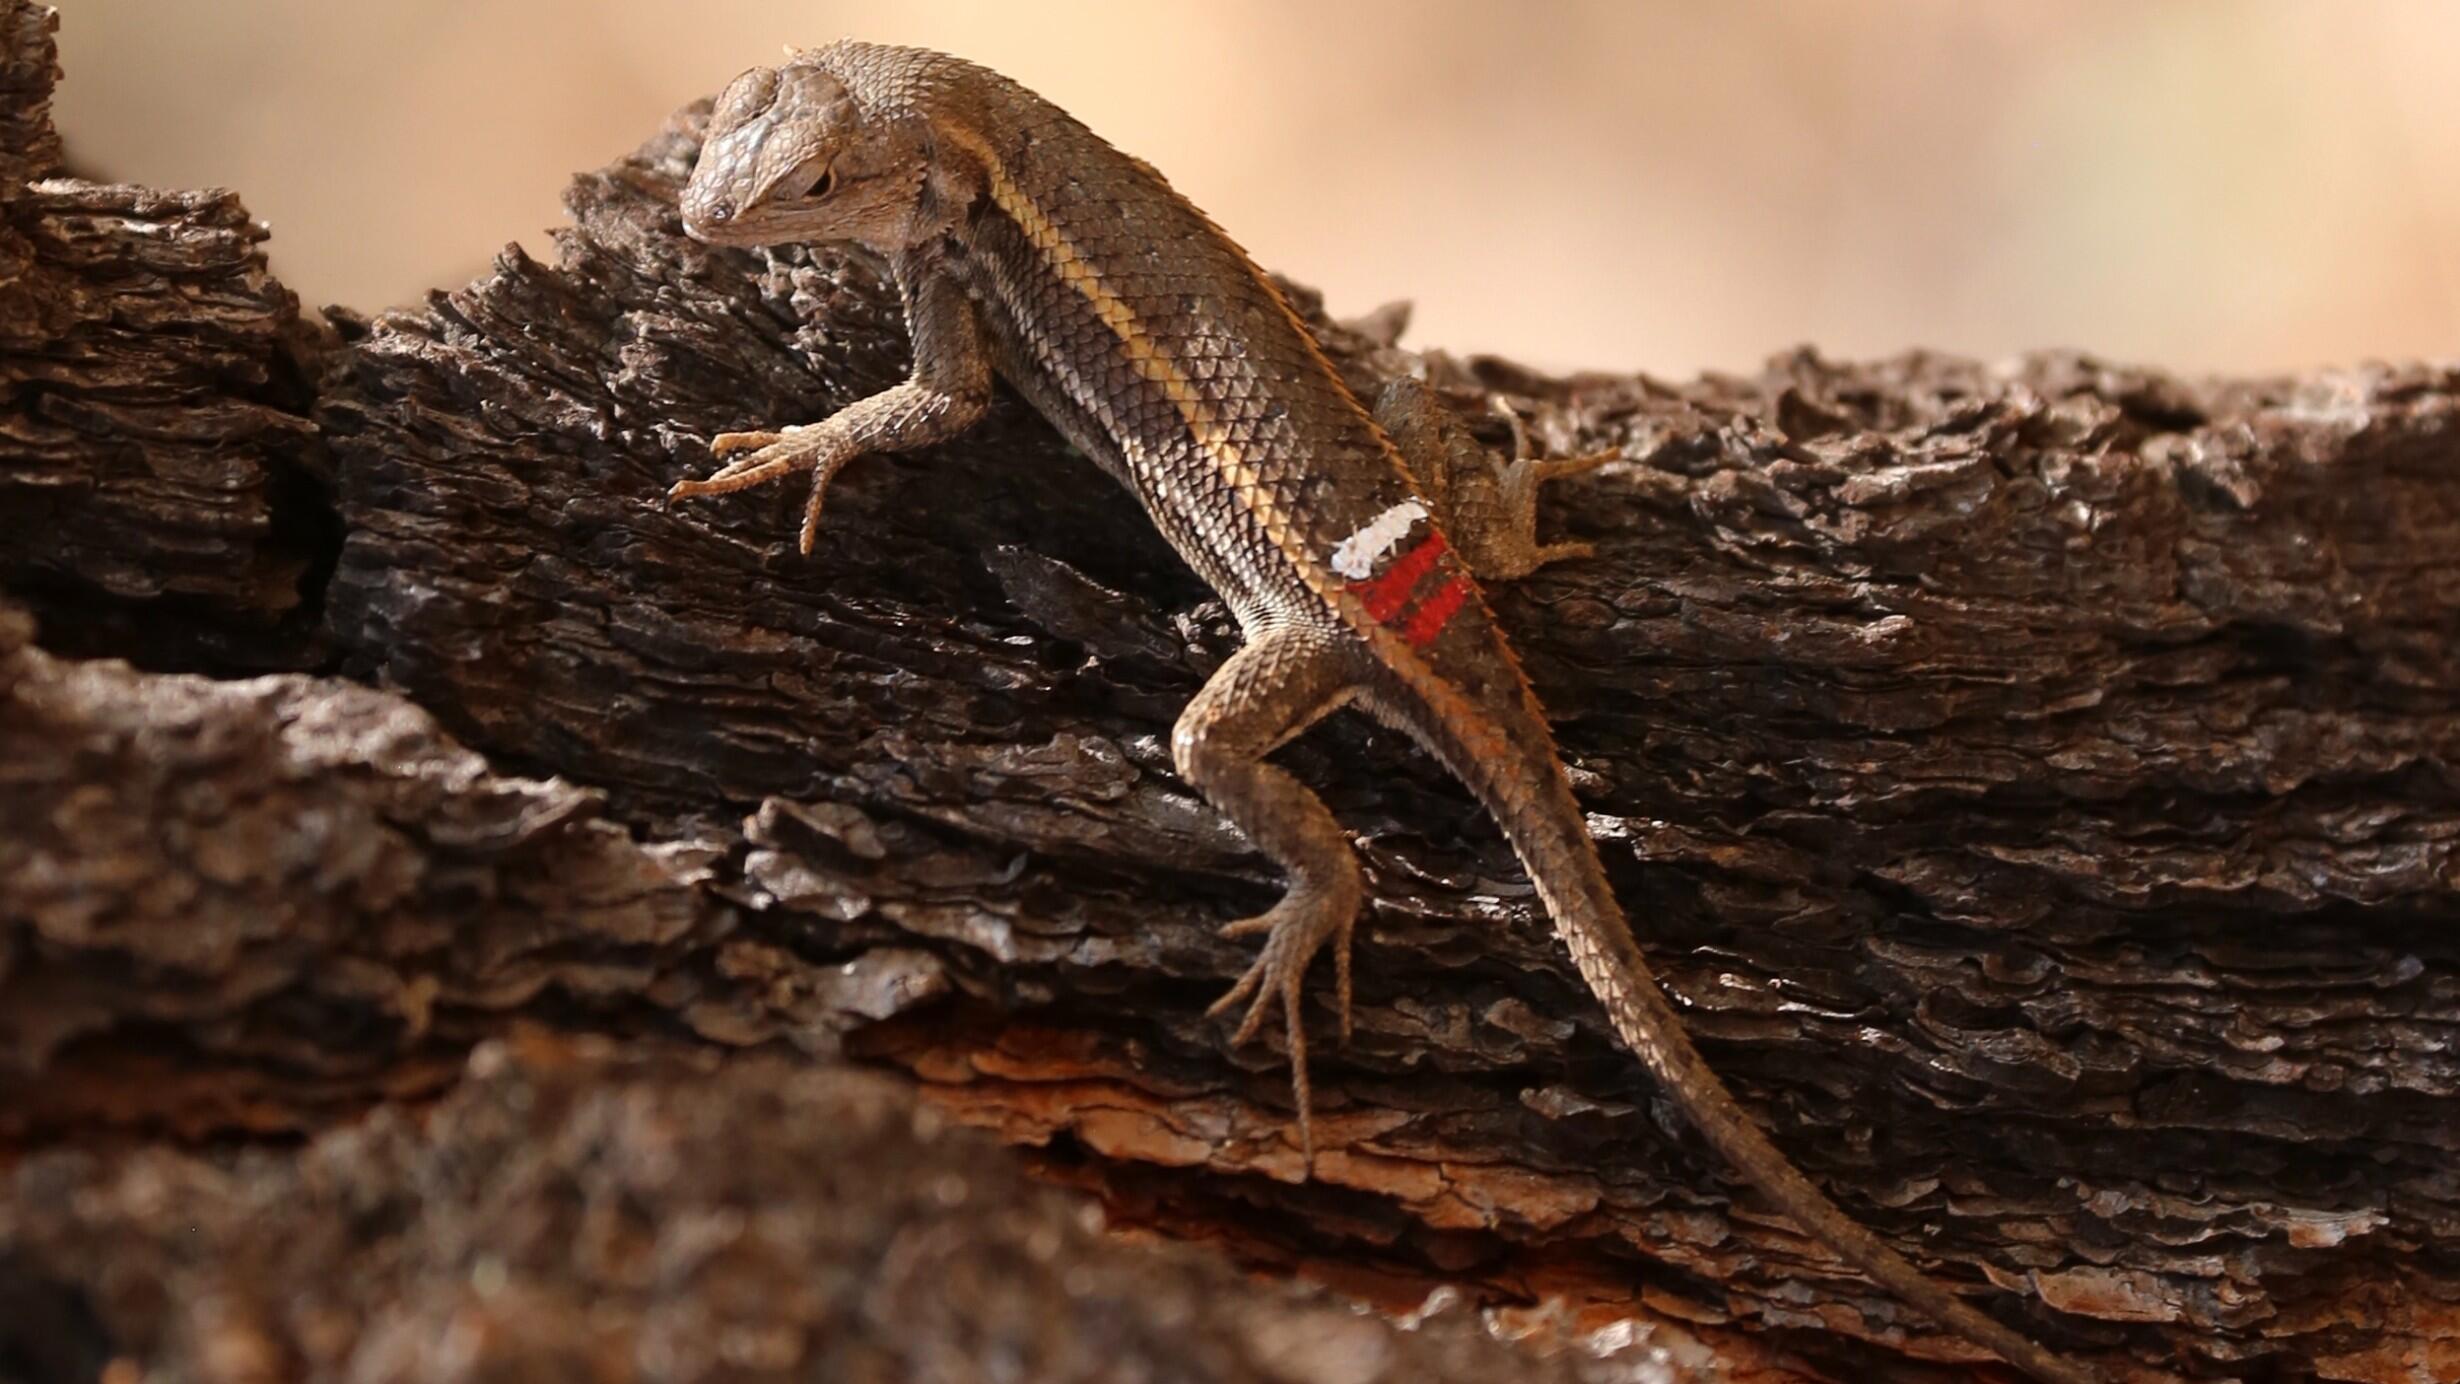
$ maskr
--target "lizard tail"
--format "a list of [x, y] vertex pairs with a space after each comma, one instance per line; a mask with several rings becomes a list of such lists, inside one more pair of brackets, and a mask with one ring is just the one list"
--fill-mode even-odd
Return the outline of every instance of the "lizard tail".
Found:
[[[1430, 744], [1480, 796], [1518, 854], [1578, 968], [1607, 1011], [1615, 1030], [1719, 1153], [1805, 1230], [1889, 1291], [1963, 1338], [1990, 1349], [2008, 1363], [2052, 1384], [2097, 1384], [2098, 1374], [2055, 1354], [1967, 1304], [1846, 1213], [1769, 1140], [1690, 1041], [1684, 1026], [1636, 945], [1533, 699], [1526, 702], [1529, 724], [1514, 726], [1521, 716], [1475, 717], [1483, 726], [1452, 725], [1483, 741], [1510, 741], [1533, 753], [1478, 753], [1467, 745]], [[1430, 743], [1453, 738], [1437, 730]]]

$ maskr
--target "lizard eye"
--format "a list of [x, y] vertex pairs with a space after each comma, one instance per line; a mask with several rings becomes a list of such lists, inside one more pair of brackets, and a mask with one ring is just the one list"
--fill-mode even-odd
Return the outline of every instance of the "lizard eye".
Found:
[[835, 175], [833, 167], [822, 172], [803, 194], [805, 200], [816, 200], [826, 197], [835, 187]]

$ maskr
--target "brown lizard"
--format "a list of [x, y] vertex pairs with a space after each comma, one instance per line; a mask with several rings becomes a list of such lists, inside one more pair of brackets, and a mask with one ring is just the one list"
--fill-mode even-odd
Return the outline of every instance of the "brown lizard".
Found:
[[883, 257], [901, 294], [914, 349], [910, 379], [813, 424], [715, 437], [721, 470], [673, 486], [671, 498], [723, 494], [809, 470], [814, 476], [799, 542], [811, 551], [828, 482], [855, 456], [943, 442], [978, 420], [998, 375], [1139, 498], [1164, 536], [1231, 608], [1247, 639], [1178, 718], [1171, 748], [1183, 776], [1290, 877], [1279, 903], [1227, 931], [1264, 937], [1260, 956], [1215, 1010], [1248, 1001], [1236, 1042], [1250, 1038], [1277, 1005], [1286, 1024], [1304, 1146], [1313, 1158], [1300, 989], [1312, 958], [1332, 946], [1344, 1032], [1349, 1024], [1349, 937], [1362, 901], [1361, 869], [1346, 836], [1320, 799], [1266, 756], [1331, 711], [1352, 704], [1413, 735], [1473, 790], [1501, 826], [1616, 1031], [1721, 1153], [1798, 1224], [1900, 1297], [2039, 1378], [2073, 1383], [2095, 1377], [1966, 1304], [1842, 1211], [1766, 1138], [1695, 1049], [1633, 942], [1537, 702], [1477, 586], [1581, 550], [1533, 541], [1536, 485], [1599, 459], [1493, 465], [1425, 390], [1401, 384], [1364, 408], [1270, 279], [1157, 173], [1008, 78], [937, 52], [842, 42], [739, 75], [719, 98], [680, 209], [689, 234], [717, 244], [852, 243]]

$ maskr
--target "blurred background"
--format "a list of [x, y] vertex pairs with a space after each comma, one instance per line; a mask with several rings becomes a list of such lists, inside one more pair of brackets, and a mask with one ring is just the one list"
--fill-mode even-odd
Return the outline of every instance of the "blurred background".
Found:
[[1323, 288], [1337, 315], [1414, 297], [1413, 344], [1497, 352], [1551, 368], [1739, 370], [1799, 341], [1857, 357], [1920, 345], [1986, 356], [2061, 344], [2191, 371], [2267, 372], [2371, 357], [2460, 356], [2460, 3], [2110, 0], [1996, 5], [1947, 0], [1542, 4], [1248, 0], [1226, 5], [1005, 4], [934, 0], [494, 0], [60, 1], [65, 82], [57, 115], [80, 171], [162, 185], [233, 185], [274, 229], [274, 265], [307, 301], [377, 309], [474, 276], [507, 240], [544, 254], [567, 173], [608, 161], [743, 67], [843, 35], [942, 47], [1008, 72], [1156, 164], [1268, 265]]

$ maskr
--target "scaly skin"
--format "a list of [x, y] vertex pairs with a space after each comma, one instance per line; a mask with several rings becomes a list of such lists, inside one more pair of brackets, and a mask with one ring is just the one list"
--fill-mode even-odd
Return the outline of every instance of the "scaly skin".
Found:
[[1842, 1212], [1767, 1139], [1693, 1047], [1635, 945], [1586, 829], [1540, 708], [1477, 587], [1470, 565], [1502, 578], [1578, 550], [1533, 543], [1529, 503], [1538, 480], [1595, 462], [1521, 463], [1497, 476], [1420, 391], [1396, 388], [1372, 415], [1348, 390], [1284, 299], [1241, 250], [1151, 170], [1007, 78], [939, 53], [843, 42], [742, 74], [723, 93], [681, 207], [688, 232], [717, 244], [856, 242], [885, 257], [903, 296], [915, 347], [911, 379], [810, 426], [716, 438], [716, 454], [744, 453], [707, 479], [676, 484], [673, 497], [722, 493], [808, 470], [815, 474], [801, 544], [810, 551], [827, 482], [853, 457], [944, 441], [980, 417], [996, 372], [1138, 496], [1165, 537], [1232, 608], [1249, 640], [1185, 709], [1172, 738], [1179, 770], [1292, 880], [1276, 907], [1230, 930], [1265, 935], [1261, 957], [1217, 1008], [1246, 1001], [1242, 1041], [1278, 1006], [1286, 1023], [1304, 1143], [1313, 1157], [1299, 987], [1310, 960], [1333, 943], [1346, 1029], [1350, 930], [1363, 897], [1360, 870], [1346, 836], [1317, 796], [1263, 757], [1332, 710], [1351, 702], [1414, 735], [1474, 790], [1505, 831], [1614, 1028], [1717, 1149], [1797, 1223], [1900, 1297], [2039, 1378], [2073, 1384], [2095, 1377], [1968, 1306]]

